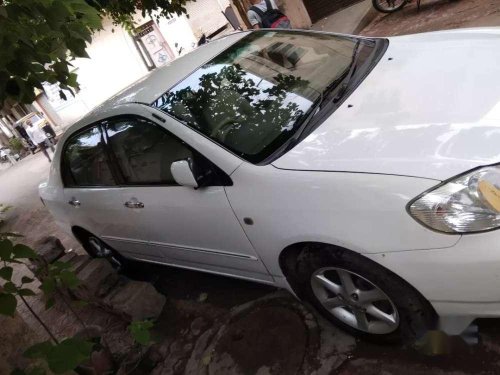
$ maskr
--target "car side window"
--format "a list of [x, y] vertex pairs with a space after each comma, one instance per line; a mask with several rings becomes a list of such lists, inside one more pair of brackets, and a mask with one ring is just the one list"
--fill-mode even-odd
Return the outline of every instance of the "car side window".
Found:
[[99, 126], [94, 126], [77, 133], [68, 140], [64, 148], [63, 161], [62, 167], [64, 184], [69, 187], [80, 186], [111, 186], [116, 184], [112, 174], [104, 146], [104, 139]]
[[124, 117], [104, 121], [103, 125], [108, 138], [108, 143], [122, 172], [125, 182], [134, 185], [149, 185], [153, 184], [172, 185], [177, 185], [171, 173], [171, 164], [175, 161], [188, 158], [193, 158], [193, 152], [186, 145], [159, 126], [148, 120], [134, 117]]

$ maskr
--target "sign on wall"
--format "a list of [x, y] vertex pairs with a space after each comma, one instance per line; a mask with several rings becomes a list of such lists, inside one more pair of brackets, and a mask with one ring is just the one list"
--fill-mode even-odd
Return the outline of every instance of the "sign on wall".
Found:
[[174, 58], [173, 54], [163, 36], [157, 26], [153, 21], [149, 21], [135, 29], [135, 39], [140, 46], [141, 53], [145, 54], [146, 59], [154, 65], [154, 67], [159, 67], [165, 64]]

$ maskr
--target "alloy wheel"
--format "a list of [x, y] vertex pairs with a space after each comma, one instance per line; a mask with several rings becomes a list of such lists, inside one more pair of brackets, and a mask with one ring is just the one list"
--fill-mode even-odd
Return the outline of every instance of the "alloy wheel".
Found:
[[93, 253], [96, 258], [106, 258], [111, 264], [115, 269], [120, 270], [122, 269], [122, 262], [115, 255], [112, 250], [107, 247], [102, 241], [97, 238], [92, 236], [88, 238], [88, 243], [91, 248]]
[[325, 309], [337, 319], [351, 327], [372, 334], [388, 334], [396, 330], [399, 325], [399, 315], [396, 307], [390, 298], [377, 286], [365, 278], [353, 272], [344, 269], [332, 267], [318, 269], [311, 277], [311, 286], [314, 294]]

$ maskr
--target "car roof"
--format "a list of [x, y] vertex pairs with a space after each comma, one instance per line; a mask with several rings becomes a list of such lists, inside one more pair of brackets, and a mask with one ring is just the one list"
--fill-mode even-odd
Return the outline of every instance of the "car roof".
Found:
[[199, 67], [216, 56], [250, 32], [237, 32], [213, 41], [207, 44], [197, 48], [189, 53], [180, 57], [153, 71], [116, 94], [95, 108], [80, 120], [79, 123], [89, 117], [94, 117], [97, 113], [109, 108], [128, 103], [144, 103], [149, 105], [162, 95], [177, 83], [194, 71]]

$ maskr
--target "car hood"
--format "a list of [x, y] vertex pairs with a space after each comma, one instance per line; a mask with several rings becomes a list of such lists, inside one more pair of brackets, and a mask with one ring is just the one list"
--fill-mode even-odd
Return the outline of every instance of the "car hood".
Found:
[[465, 29], [389, 38], [389, 48], [376, 67], [335, 113], [290, 151], [272, 163], [276, 168], [299, 170], [340, 171], [392, 174], [412, 176], [443, 180], [478, 166], [500, 162], [500, 28], [484, 29]]

